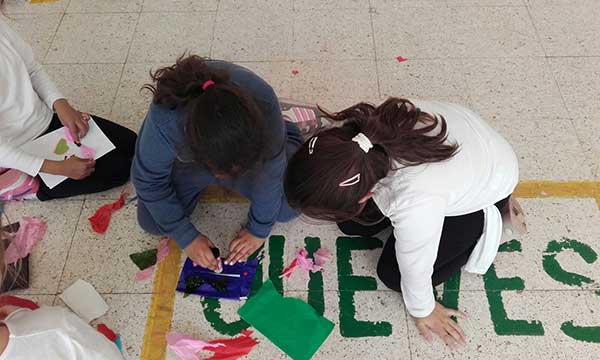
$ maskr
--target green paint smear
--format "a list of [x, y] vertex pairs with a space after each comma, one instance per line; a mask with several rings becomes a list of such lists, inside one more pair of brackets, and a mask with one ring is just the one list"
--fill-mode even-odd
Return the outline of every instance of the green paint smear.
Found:
[[269, 277], [278, 292], [283, 295], [283, 280], [280, 276], [283, 271], [284, 266], [283, 263], [284, 248], [285, 238], [282, 236], [271, 236], [269, 239]]
[[564, 322], [561, 326], [561, 330], [568, 336], [576, 340], [593, 343], [600, 343], [600, 326], [589, 326], [591, 327], [577, 326], [573, 325], [573, 321]]
[[69, 147], [66, 140], [63, 138], [62, 137], [56, 145], [54, 151], [54, 153], [58, 155], [62, 155], [66, 153], [69, 149]]
[[[313, 306], [319, 315], [323, 315], [325, 308], [323, 280], [322, 270], [317, 272], [310, 272], [310, 277], [308, 285], [308, 303]], [[320, 238], [316, 237], [305, 237], [305, 248], [307, 251], [309, 257], [313, 257], [314, 252], [318, 250], [321, 246]]]
[[146, 251], [130, 254], [129, 257], [140, 270], [143, 270], [151, 266], [156, 264], [157, 260], [157, 249], [152, 249]]
[[[519, 291], [524, 290], [524, 283], [523, 279], [519, 277], [507, 278], [498, 278], [493, 264], [488, 271], [483, 277], [485, 290], [489, 305], [491, 317], [496, 335], [519, 335], [540, 336], [544, 335], [544, 330], [541, 322], [536, 320], [530, 321], [509, 319], [505, 309], [502, 297], [502, 291], [511, 290]], [[514, 243], [498, 250], [504, 252], [521, 252], [521, 247], [520, 242], [514, 240], [508, 243], [515, 241], [519, 243], [518, 245]]]
[[566, 249], [571, 249], [581, 256], [588, 264], [590, 264], [596, 261], [598, 257], [597, 253], [589, 246], [576, 240], [564, 238], [563, 237], [561, 242], [554, 240], [549, 243], [543, 257], [543, 267], [547, 274], [555, 280], [561, 283], [572, 286], [580, 286], [586, 283], [591, 283], [595, 282], [591, 279], [582, 275], [566, 271], [562, 267], [556, 259], [556, 255]]
[[355, 293], [359, 291], [377, 290], [377, 283], [374, 277], [360, 276], [353, 275], [351, 260], [352, 256], [352, 250], [372, 250], [383, 246], [382, 241], [376, 238], [354, 237], [340, 237], [336, 240], [339, 292], [339, 306], [340, 332], [343, 337], [391, 336], [392, 330], [392, 325], [388, 322], [376, 322], [356, 320], [356, 310], [354, 300]]
[[[239, 334], [241, 331], [250, 327], [248, 323], [242, 319], [229, 323], [225, 322], [221, 317], [220, 311], [221, 304], [219, 299], [207, 298], [202, 298], [201, 302], [203, 306], [203, 312], [206, 319], [211, 325], [213, 329], [223, 335], [232, 336]], [[250, 296], [254, 295], [259, 290], [263, 283], [263, 265], [262, 262], [258, 264], [256, 273], [251, 286]], [[249, 259], [253, 259], [264, 249], [261, 246], [254, 254], [249, 257]]]

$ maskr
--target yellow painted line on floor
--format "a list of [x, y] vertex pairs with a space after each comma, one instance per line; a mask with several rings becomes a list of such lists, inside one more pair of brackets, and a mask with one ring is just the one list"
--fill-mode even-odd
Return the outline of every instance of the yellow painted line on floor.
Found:
[[161, 360], [165, 359], [166, 353], [166, 341], [165, 334], [170, 331], [175, 299], [176, 286], [179, 276], [181, 251], [179, 247], [172, 239], [169, 243], [170, 248], [170, 252], [167, 258], [157, 266], [153, 287], [153, 292], [149, 309], [147, 319], [140, 358], [144, 360]]
[[518, 198], [595, 198], [599, 207], [600, 207], [600, 181], [567, 181], [563, 182], [549, 181], [524, 181], [524, 182], [519, 183], [513, 195]]
[[[176, 287], [180, 270], [180, 259], [181, 251], [174, 241], [170, 241], [171, 251], [167, 259], [159, 265], [155, 275], [152, 298], [147, 320], [141, 355], [141, 360], [164, 360], [166, 356], [166, 345], [165, 334], [170, 331], [175, 299]], [[600, 182], [594, 181], [568, 181], [564, 182], [548, 181], [524, 181], [519, 184], [514, 194], [517, 198], [595, 198], [600, 208]], [[247, 201], [239, 195], [220, 188], [212, 187], [205, 192], [202, 201], [208, 203], [238, 203]]]
[[30, 0], [30, 3], [34, 4], [39, 3], [46, 3], [55, 2], [59, 0]]

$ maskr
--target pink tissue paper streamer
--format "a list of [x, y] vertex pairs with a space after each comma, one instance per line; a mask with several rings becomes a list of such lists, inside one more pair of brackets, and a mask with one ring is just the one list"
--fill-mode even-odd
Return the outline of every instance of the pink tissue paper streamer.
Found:
[[200, 358], [197, 353], [206, 348], [212, 348], [226, 346], [221, 343], [210, 343], [190, 337], [184, 334], [176, 332], [168, 332], [166, 336], [167, 343], [170, 349], [182, 360], [199, 360]]
[[298, 251], [297, 255], [289, 266], [285, 268], [280, 277], [284, 277], [289, 278], [294, 271], [298, 268], [305, 270], [307, 272], [316, 272], [321, 270], [331, 255], [330, 251], [324, 248], [321, 248], [314, 252], [313, 259], [308, 258], [308, 252], [303, 248]]
[[135, 276], [135, 280], [139, 282], [140, 281], [144, 281], [149, 279], [152, 278], [155, 269], [155, 265], [153, 265], [143, 270], [138, 271]]
[[5, 260], [6, 264], [12, 264], [25, 257], [30, 253], [32, 249], [44, 236], [47, 230], [47, 224], [41, 219], [34, 217], [24, 217], [20, 222], [20, 226], [18, 231], [6, 250], [5, 255]]
[[[79, 143], [81, 144], [80, 148], [82, 157], [85, 159], [94, 159], [96, 151], [93, 148], [86, 145]], [[65, 137], [69, 142], [74, 143], [74, 139], [70, 131], [67, 127], [64, 127], [64, 133]]]
[[156, 265], [164, 261], [170, 252], [170, 248], [168, 243], [169, 239], [165, 238], [159, 241], [157, 248], [157, 264], [144, 269], [137, 272], [135, 278], [136, 281], [144, 281], [152, 278]]

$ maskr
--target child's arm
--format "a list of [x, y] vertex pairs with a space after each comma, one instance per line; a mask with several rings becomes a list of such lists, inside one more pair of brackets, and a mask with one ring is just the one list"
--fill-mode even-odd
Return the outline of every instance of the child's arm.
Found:
[[0, 20], [0, 25], [6, 38], [21, 57], [29, 73], [34, 90], [36, 91], [38, 95], [46, 104], [48, 108], [53, 109], [53, 106], [56, 101], [64, 97], [47, 74], [42, 67], [34, 58], [33, 52], [30, 46], [15, 32], [5, 23]]
[[34, 156], [22, 151], [18, 148], [9, 144], [8, 142], [0, 136], [0, 168], [16, 169], [31, 176], [36, 176], [39, 172], [44, 162], [44, 159], [39, 157]]
[[248, 221], [245, 228], [251, 234], [259, 238], [266, 238], [270, 233], [272, 228], [275, 223], [282, 205], [283, 196], [283, 177], [287, 163], [286, 144], [287, 137], [280, 107], [274, 92], [272, 92], [272, 100], [269, 106], [269, 111], [266, 117], [268, 130], [267, 131], [268, 136], [266, 140], [269, 146], [266, 146], [270, 151], [266, 154], [267, 158], [259, 172], [258, 176], [253, 180], [252, 189], [252, 201], [248, 216]]
[[[419, 195], [410, 207], [396, 212], [390, 217], [394, 226], [395, 246], [397, 260], [401, 276], [401, 285], [404, 302], [408, 311], [416, 322], [417, 327], [424, 338], [428, 340], [432, 339], [431, 332], [436, 333], [450, 348], [455, 348], [457, 344], [465, 344], [465, 336], [461, 328], [452, 320], [450, 316], [466, 317], [460, 312], [453, 309], [448, 309], [436, 302], [433, 294], [432, 277], [437, 256], [445, 216], [444, 212], [446, 203], [444, 198], [433, 196], [424, 196]], [[410, 197], [410, 193], [402, 198]]]
[[176, 241], [183, 250], [201, 235], [186, 215], [183, 206], [177, 197], [172, 182], [172, 172], [177, 155], [176, 146], [167, 131], [163, 132], [162, 127], [166, 122], [175, 120], [167, 117], [158, 107], [152, 105], [145, 119], [137, 140], [135, 155], [132, 165], [131, 178], [137, 193], [140, 202], [146, 207], [161, 230]]

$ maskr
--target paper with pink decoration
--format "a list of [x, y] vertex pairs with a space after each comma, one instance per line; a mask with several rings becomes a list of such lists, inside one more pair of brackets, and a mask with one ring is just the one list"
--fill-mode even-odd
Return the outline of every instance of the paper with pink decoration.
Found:
[[[66, 159], [73, 155], [82, 158], [91, 158], [98, 159], [116, 148], [115, 146], [102, 131], [98, 126], [94, 120], [90, 117], [88, 134], [81, 139], [80, 146], [74, 143], [67, 128], [63, 127], [49, 133], [23, 145], [21, 150], [35, 156], [50, 160], [54, 160], [58, 161]], [[68, 178], [63, 176], [44, 173], [38, 174], [50, 190]]]

